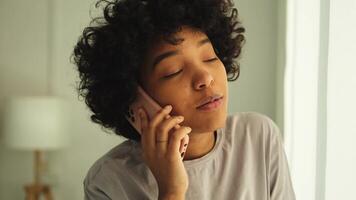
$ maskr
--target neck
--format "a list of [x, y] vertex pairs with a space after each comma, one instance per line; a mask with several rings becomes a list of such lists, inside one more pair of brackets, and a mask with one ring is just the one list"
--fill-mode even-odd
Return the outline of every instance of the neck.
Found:
[[214, 147], [216, 141], [215, 140], [215, 131], [211, 132], [205, 133], [197, 133], [191, 132], [189, 135], [189, 141], [187, 149], [185, 153], [183, 161], [184, 160], [189, 160], [196, 159], [202, 157], [210, 152]]

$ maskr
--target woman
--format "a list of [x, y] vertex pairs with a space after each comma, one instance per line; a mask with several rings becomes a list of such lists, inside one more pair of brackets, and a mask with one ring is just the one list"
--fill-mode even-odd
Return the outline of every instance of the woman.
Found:
[[[237, 18], [237, 10], [230, 1], [216, 0], [118, 0], [113, 2], [99, 1], [97, 6], [104, 2], [104, 17], [95, 19], [91, 25], [85, 29], [74, 50], [74, 57], [80, 76], [79, 94], [85, 98], [86, 103], [93, 113], [90, 119], [106, 128], [112, 129], [115, 133], [129, 139], [115, 147], [92, 165], [84, 181], [85, 199], [229, 199], [284, 200], [295, 199], [287, 163], [278, 127], [271, 119], [264, 115], [253, 112], [242, 112], [227, 116], [228, 91], [227, 82], [237, 80], [240, 70], [235, 60], [240, 54], [244, 39], [244, 30]], [[136, 99], [138, 84], [163, 108], [150, 119], [145, 109], [141, 108], [142, 136], [129, 124], [125, 117], [129, 107]], [[189, 134], [189, 144], [184, 154], [179, 152], [180, 140]], [[216, 101], [207, 105], [202, 105], [212, 100]]]

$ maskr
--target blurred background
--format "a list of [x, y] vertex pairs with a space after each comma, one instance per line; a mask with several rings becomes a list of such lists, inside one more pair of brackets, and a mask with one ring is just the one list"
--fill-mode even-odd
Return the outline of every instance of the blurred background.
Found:
[[[356, 139], [355, 117], [356, 85], [355, 39], [356, 31], [356, 0], [341, 0], [337, 2], [326, 0], [278, 0], [272, 1], [250, 0], [235, 0], [235, 5], [239, 11], [239, 16], [246, 31], [246, 42], [240, 59], [241, 73], [238, 80], [229, 84], [229, 113], [252, 111], [263, 113], [275, 121], [282, 133], [297, 199], [310, 200], [333, 199], [356, 199], [356, 195], [353, 191], [356, 174], [356, 153], [353, 143]], [[46, 167], [42, 169], [43, 173], [42, 180], [50, 185], [54, 199], [84, 199], [82, 180], [90, 166], [101, 156], [113, 147], [124, 141], [123, 138], [105, 133], [99, 126], [90, 121], [90, 113], [84, 102], [79, 100], [75, 88], [78, 77], [74, 65], [70, 63], [70, 55], [79, 36], [92, 17], [101, 14], [94, 6], [95, 1], [81, 0], [64, 1], [58, 0], [0, 0], [0, 130], [7, 126], [8, 113], [17, 113], [13, 116], [23, 116], [22, 110], [9, 111], [8, 98], [19, 96], [41, 96], [50, 95], [66, 102], [65, 115], [66, 127], [62, 129], [60, 137], [64, 142], [60, 144], [53, 142], [53, 149], [49, 148], [43, 156]], [[32, 152], [7, 147], [4, 131], [0, 131], [0, 200], [25, 199], [24, 185], [33, 181], [35, 167], [33, 163], [37, 156]], [[59, 103], [42, 109], [49, 112]]]

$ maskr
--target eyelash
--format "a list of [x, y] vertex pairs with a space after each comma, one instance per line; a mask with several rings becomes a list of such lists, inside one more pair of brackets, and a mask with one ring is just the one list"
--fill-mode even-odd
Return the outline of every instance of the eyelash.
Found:
[[[179, 71], [169, 75], [163, 77], [165, 78], [169, 78], [174, 76], [175, 75], [176, 75], [182, 71], [182, 69], [180, 70]], [[217, 57], [204, 61], [207, 62], [212, 62], [218, 59]]]

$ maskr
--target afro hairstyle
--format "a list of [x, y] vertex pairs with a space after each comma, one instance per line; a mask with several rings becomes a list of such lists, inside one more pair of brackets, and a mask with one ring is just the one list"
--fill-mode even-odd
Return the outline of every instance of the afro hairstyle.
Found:
[[223, 62], [229, 81], [234, 81], [239, 77], [240, 71], [239, 63], [234, 59], [239, 57], [245, 39], [244, 34], [245, 30], [238, 18], [238, 12], [231, 0], [107, 0], [99, 0], [94, 7], [103, 9], [103, 15], [92, 19], [89, 25], [85, 27], [76, 44], [71, 58], [79, 73], [80, 80], [77, 85], [78, 96], [83, 97], [91, 112], [91, 121], [100, 125], [103, 131], [111, 130], [116, 134], [135, 141], [140, 141], [141, 137], [125, 118], [129, 105], [134, 102], [137, 94], [138, 76], [142, 59], [146, 54], [151, 42], [159, 36], [172, 43], [171, 36], [181, 30], [184, 25], [192, 27], [205, 33], [210, 40], [219, 59]]

